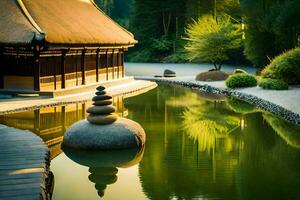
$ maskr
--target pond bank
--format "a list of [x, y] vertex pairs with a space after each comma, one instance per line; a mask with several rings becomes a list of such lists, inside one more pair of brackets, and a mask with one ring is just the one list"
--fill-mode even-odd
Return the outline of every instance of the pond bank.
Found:
[[[0, 115], [8, 114], [13, 113], [30, 110], [33, 110], [52, 106], [56, 106], [77, 103], [82, 103], [91, 100], [94, 95], [95, 91], [91, 91], [87, 92], [59, 97], [54, 98], [48, 97], [32, 97], [20, 98], [4, 99], [0, 99]], [[137, 93], [142, 93], [154, 88], [158, 85], [154, 82], [147, 81], [141, 80], [133, 80], [133, 81], [119, 85], [106, 88], [107, 93], [112, 96], [124, 95], [126, 96], [137, 95]]]
[[31, 132], [9, 127], [0, 124], [0, 136], [1, 140], [0, 147], [1, 151], [0, 158], [0, 199], [21, 199], [25, 200], [34, 199], [49, 199], [52, 192], [50, 181], [51, 180], [51, 174], [49, 170], [50, 162], [50, 155], [48, 147], [44, 144], [43, 140]]
[[237, 89], [232, 89], [226, 88], [224, 81], [210, 82], [195, 81], [194, 77], [188, 76], [190, 77], [165, 78], [145, 77], [136, 77], [136, 79], [143, 80], [147, 80], [154, 81], [160, 83], [165, 83], [173, 85], [178, 85], [211, 93], [216, 94], [220, 94], [235, 97], [242, 100], [255, 105], [261, 109], [282, 117], [284, 119], [294, 124], [300, 125], [300, 88], [291, 88], [286, 91], [264, 90], [258, 87]]

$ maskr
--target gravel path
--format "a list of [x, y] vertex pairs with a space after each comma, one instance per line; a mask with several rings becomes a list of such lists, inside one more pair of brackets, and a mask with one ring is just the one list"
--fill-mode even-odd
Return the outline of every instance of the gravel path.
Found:
[[[290, 87], [289, 90], [277, 91], [279, 90], [264, 90], [259, 87], [253, 87], [249, 88], [243, 88], [230, 91], [235, 91], [241, 94], [256, 97], [258, 98], [279, 106], [299, 116], [300, 120], [300, 88], [294, 87]], [[171, 81], [181, 83], [187, 83], [196, 84], [201, 86], [205, 86], [207, 85], [224, 91], [228, 90], [226, 86], [224, 81], [209, 82], [197, 81], [194, 80], [194, 77], [190, 76], [179, 77], [173, 78], [156, 78], [152, 77], [141, 76], [135, 78], [138, 79], [149, 80], [158, 82]]]

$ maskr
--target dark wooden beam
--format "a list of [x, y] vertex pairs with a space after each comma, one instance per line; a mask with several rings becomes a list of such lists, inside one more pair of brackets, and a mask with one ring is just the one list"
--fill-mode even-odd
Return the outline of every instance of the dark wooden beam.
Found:
[[98, 48], [96, 52], [96, 82], [99, 82], [99, 71], [100, 57], [100, 49]]
[[61, 121], [63, 134], [66, 130], [66, 106], [62, 106], [61, 109], [61, 118], [62, 120]]
[[6, 64], [3, 54], [3, 50], [4, 49], [0, 48], [0, 62], [1, 60], [0, 65], [0, 89], [3, 89], [4, 87], [4, 72], [5, 62]]
[[38, 134], [40, 130], [40, 110], [38, 109], [39, 110], [34, 110], [34, 129]]
[[121, 59], [122, 73], [122, 77], [126, 76], [125, 75], [124, 61], [124, 52], [122, 51], [121, 55]]
[[66, 88], [66, 80], [65, 65], [65, 58], [67, 51], [68, 50], [62, 50], [61, 61], [61, 88], [64, 89]]
[[108, 68], [109, 64], [108, 53], [108, 48], [106, 51], [106, 80], [108, 80]]
[[120, 61], [119, 63], [120, 58], [120, 54], [118, 51], [117, 56], [117, 70], [118, 68], [117, 75], [118, 80], [120, 77], [119, 72], [120, 74]]
[[2, 72], [0, 68], [0, 74], [1, 72], [0, 77], [0, 89], [4, 89], [4, 79], [3, 70]]
[[77, 53], [78, 55], [80, 55], [81, 54], [78, 54], [78, 51], [77, 49], [76, 54], [76, 60], [75, 58], [76, 68], [75, 66], [76, 70], [76, 86], [80, 85], [79, 84], [78, 79], [78, 57], [80, 56], [78, 56], [77, 57]]
[[40, 91], [40, 52], [38, 48], [37, 48], [35, 49], [34, 50], [33, 62], [34, 72], [34, 90], [36, 91]]
[[111, 59], [112, 73], [112, 79], [114, 79], [115, 78], [114, 73], [115, 70], [113, 69], [115, 68], [114, 63], [114, 49], [112, 50]]
[[[54, 70], [53, 71], [54, 75], [53, 73], [54, 81], [54, 90], [58, 89], [57, 88], [57, 67], [58, 66], [54, 65]], [[50, 58], [54, 60], [56, 58], [52, 57]]]
[[81, 62], [81, 66], [82, 80], [82, 85], [85, 85], [86, 84], [86, 80], [85, 67], [85, 57], [86, 49], [83, 49], [82, 52]]
[[82, 114], [81, 119], [85, 119], [86, 115], [86, 105], [84, 102], [82, 105]]

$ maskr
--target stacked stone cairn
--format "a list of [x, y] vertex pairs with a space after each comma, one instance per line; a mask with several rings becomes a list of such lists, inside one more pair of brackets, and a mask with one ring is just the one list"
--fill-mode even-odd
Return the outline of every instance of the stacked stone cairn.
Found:
[[117, 110], [112, 106], [112, 97], [106, 94], [105, 87], [103, 86], [99, 86], [98, 88], [97, 86], [96, 96], [93, 97], [92, 100], [94, 102], [92, 107], [88, 108], [87, 111], [90, 114], [87, 118], [88, 122], [92, 124], [99, 125], [104, 125], [111, 124], [117, 120], [117, 116], [113, 113]]
[[94, 105], [86, 110], [89, 114], [86, 120], [81, 120], [75, 123], [69, 127], [64, 135], [63, 144], [65, 147], [69, 147], [78, 149], [93, 150], [113, 150], [120, 149], [135, 148], [142, 147], [145, 143], [146, 136], [143, 128], [137, 123], [129, 119], [118, 117], [114, 113], [115, 109], [112, 105], [112, 97], [106, 94], [104, 86], [97, 87], [96, 95], [92, 99]]

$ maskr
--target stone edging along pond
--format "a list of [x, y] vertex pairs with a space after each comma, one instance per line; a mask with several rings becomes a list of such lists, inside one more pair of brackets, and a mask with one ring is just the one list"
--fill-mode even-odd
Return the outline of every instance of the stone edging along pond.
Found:
[[257, 106], [259, 108], [275, 115], [277, 115], [290, 122], [294, 124], [300, 125], [300, 115], [289, 110], [281, 106], [275, 104], [269, 101], [259, 98], [256, 96], [240, 92], [233, 89], [225, 88], [223, 89], [215, 87], [205, 84], [201, 84], [190, 81], [178, 81], [174, 80], [158, 79], [154, 79], [152, 80], [158, 83], [163, 83], [171, 85], [177, 85], [206, 92], [214, 94], [218, 94], [236, 98]]

